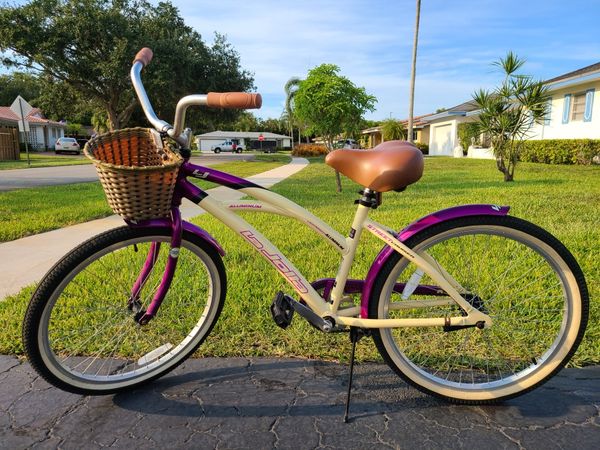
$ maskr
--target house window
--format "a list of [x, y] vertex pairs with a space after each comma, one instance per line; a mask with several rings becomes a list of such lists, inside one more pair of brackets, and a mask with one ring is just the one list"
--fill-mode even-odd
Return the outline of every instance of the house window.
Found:
[[571, 116], [571, 121], [582, 121], [584, 118], [585, 109], [586, 101], [586, 96], [585, 92], [580, 94], [574, 94], [572, 99]]

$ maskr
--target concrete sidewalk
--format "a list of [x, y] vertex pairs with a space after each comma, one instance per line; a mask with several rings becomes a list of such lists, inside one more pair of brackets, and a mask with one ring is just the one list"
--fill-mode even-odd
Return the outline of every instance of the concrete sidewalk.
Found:
[[600, 367], [564, 370], [545, 385], [532, 392], [499, 405], [487, 406], [458, 406], [439, 401], [406, 385], [386, 366], [378, 364], [360, 364], [356, 368], [349, 424], [342, 423], [347, 379], [347, 367], [334, 363], [299, 359], [235, 358], [192, 359], [159, 380], [132, 392], [99, 397], [86, 397], [66, 393], [50, 386], [36, 375], [29, 365], [11, 356], [0, 356], [0, 410], [7, 413], [0, 414], [0, 449], [28, 448], [97, 449], [104, 447], [116, 448], [285, 449], [362, 449], [385, 448], [428, 449], [560, 449], [595, 450], [600, 448]]
[[[109, 217], [80, 224], [0, 244], [0, 301], [7, 296], [18, 293], [23, 287], [39, 281], [52, 266], [56, 262], [70, 250], [82, 242], [101, 232], [125, 224], [119, 216], [114, 215]], [[303, 158], [293, 158], [289, 164], [247, 178], [255, 183], [268, 188], [303, 169], [309, 162]], [[219, 187], [208, 191], [215, 199], [223, 201], [234, 201], [246, 196], [243, 193], [223, 187]], [[186, 200], [181, 208], [182, 214], [185, 219], [202, 214], [202, 210], [192, 203]]]

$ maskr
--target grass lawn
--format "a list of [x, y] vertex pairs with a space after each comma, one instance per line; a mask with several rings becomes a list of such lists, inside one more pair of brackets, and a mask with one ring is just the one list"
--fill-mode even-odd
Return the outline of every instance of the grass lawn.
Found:
[[30, 159], [31, 165], [28, 165], [26, 152], [20, 152], [20, 161], [0, 161], [0, 170], [17, 169], [34, 168], [56, 166], [91, 164], [91, 161], [85, 157], [70, 155], [52, 155], [30, 152]]
[[[0, 193], [0, 243], [39, 233], [107, 216], [112, 214], [99, 182], [13, 190]], [[289, 161], [289, 157], [278, 155], [258, 155], [254, 161], [239, 161], [211, 166], [217, 169], [230, 172], [239, 176], [245, 177], [273, 169]], [[209, 189], [213, 184], [199, 180], [196, 184]]]
[[[600, 207], [600, 167], [555, 166], [523, 163], [518, 166], [515, 183], [504, 183], [493, 161], [441, 158], [428, 158], [424, 178], [403, 193], [385, 193], [383, 205], [372, 214], [373, 219], [397, 229], [426, 214], [442, 208], [469, 203], [488, 203], [511, 206], [511, 214], [542, 226], [563, 241], [579, 261], [586, 276], [591, 300], [590, 320], [585, 338], [572, 363], [576, 365], [600, 363], [600, 275], [597, 262], [600, 258]], [[269, 305], [278, 289], [291, 294], [291, 289], [274, 270], [245, 243], [213, 218], [204, 215], [195, 219], [196, 223], [216, 237], [227, 253], [224, 259], [228, 275], [228, 292], [226, 305], [217, 326], [199, 351], [198, 355], [235, 356], [241, 355], [298, 356], [343, 360], [350, 354], [350, 345], [347, 335], [325, 335], [316, 331], [298, 317], [286, 331], [278, 329], [270, 318]], [[274, 187], [276, 191], [304, 206], [345, 234], [350, 229], [358, 187], [344, 178], [344, 193], [336, 194], [333, 172], [317, 158], [309, 167]], [[290, 219], [263, 214], [244, 213], [244, 217], [269, 237], [309, 279], [335, 276], [339, 255], [314, 234]], [[31, 287], [20, 294], [0, 303], [0, 353], [21, 353], [20, 324]], [[382, 244], [370, 235], [365, 237], [351, 276], [357, 278], [363, 277]], [[358, 347], [358, 357], [362, 360], [379, 359], [370, 339], [364, 339]]]

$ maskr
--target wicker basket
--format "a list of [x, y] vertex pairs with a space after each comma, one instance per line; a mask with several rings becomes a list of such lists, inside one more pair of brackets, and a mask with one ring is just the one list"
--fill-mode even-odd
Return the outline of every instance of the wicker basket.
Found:
[[94, 163], [109, 204], [113, 211], [125, 219], [137, 221], [168, 216], [170, 212], [171, 202], [179, 168], [183, 161], [181, 157], [164, 145], [159, 134], [153, 130], [144, 128], [131, 128], [103, 134], [91, 139], [85, 146], [84, 152]]

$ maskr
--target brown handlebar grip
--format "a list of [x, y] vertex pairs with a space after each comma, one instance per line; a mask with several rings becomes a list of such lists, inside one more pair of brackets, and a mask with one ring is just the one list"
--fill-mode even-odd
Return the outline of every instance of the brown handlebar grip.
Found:
[[216, 93], [212, 92], [207, 94], [207, 106], [220, 108], [241, 109], [259, 109], [262, 104], [262, 98], [260, 94], [256, 93], [231, 92], [229, 93]]
[[148, 65], [151, 61], [153, 57], [153, 53], [151, 49], [146, 47], [145, 47], [138, 51], [138, 52], [135, 57], [133, 63], [138, 62], [138, 61], [142, 63], [144, 67]]

